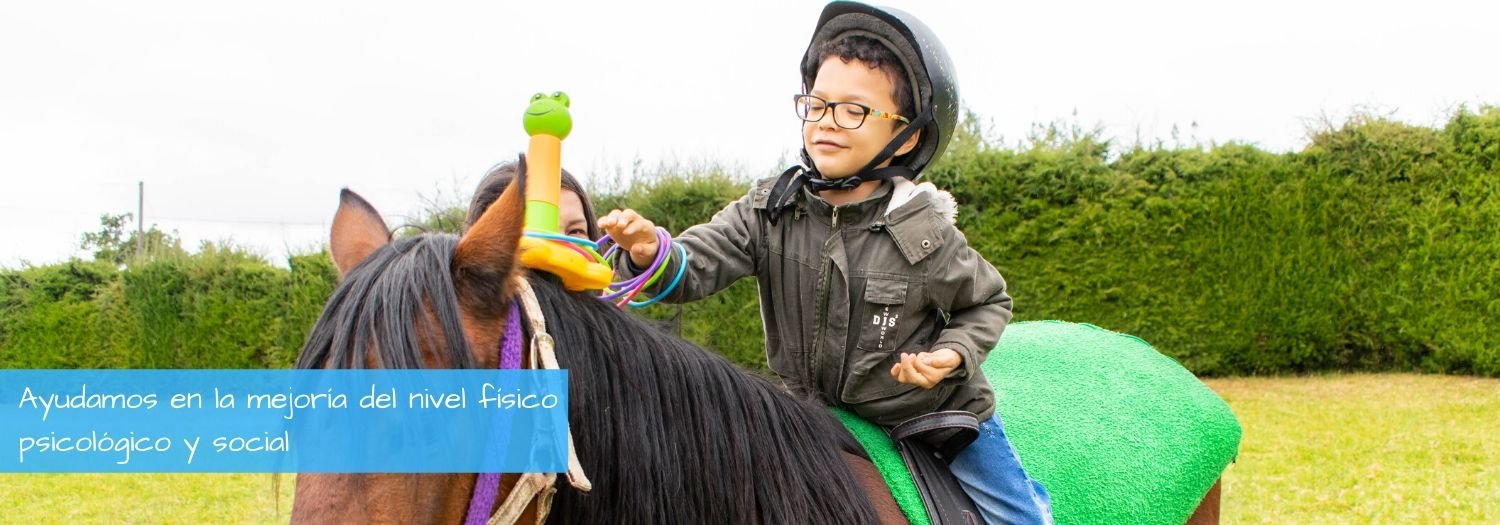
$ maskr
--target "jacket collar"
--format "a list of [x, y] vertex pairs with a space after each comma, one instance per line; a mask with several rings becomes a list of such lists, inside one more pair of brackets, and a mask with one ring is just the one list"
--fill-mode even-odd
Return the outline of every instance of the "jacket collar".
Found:
[[[854, 203], [836, 206], [841, 210], [841, 216], [845, 218], [853, 217], [850, 221], [868, 222], [877, 219], [881, 216], [892, 190], [893, 184], [888, 181], [884, 181], [864, 200]], [[809, 212], [816, 216], [823, 217], [831, 216], [835, 206], [807, 188], [803, 188], [801, 197]]]
[[[843, 206], [843, 210], [860, 209], [858, 221], [885, 231], [892, 237], [903, 256], [909, 263], [915, 265], [944, 245], [941, 229], [955, 220], [956, 206], [952, 197], [946, 192], [937, 189], [930, 183], [915, 184], [903, 178], [895, 178], [883, 184], [865, 201]], [[794, 206], [827, 219], [833, 208], [831, 204], [804, 189]], [[752, 205], [757, 209], [765, 211], [770, 191], [776, 179], [772, 178], [759, 182], [752, 194]]]

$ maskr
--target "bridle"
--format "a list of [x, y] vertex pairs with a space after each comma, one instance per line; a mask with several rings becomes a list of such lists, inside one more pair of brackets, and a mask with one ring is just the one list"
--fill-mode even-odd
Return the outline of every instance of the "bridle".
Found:
[[[482, 473], [477, 478], [465, 521], [465, 525], [509, 525], [517, 523], [530, 502], [537, 501], [536, 523], [543, 523], [550, 511], [557, 478], [557, 473], [534, 473], [523, 473], [511, 492], [493, 514], [487, 513], [498, 497], [500, 478], [499, 473]], [[529, 348], [529, 359], [524, 361], [533, 369], [555, 370], [560, 368], [555, 355], [555, 341], [546, 330], [546, 324], [534, 291], [525, 277], [517, 277], [517, 299], [511, 306], [500, 348], [499, 369], [522, 369], [521, 348], [525, 330], [521, 326], [522, 312], [530, 324], [531, 338]], [[592, 486], [578, 460], [570, 429], [567, 442], [568, 462], [566, 477], [576, 491], [589, 492]]]

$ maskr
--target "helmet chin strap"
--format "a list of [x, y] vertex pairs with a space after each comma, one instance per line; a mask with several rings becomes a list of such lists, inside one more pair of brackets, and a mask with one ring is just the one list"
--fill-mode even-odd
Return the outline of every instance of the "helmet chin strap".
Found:
[[899, 176], [911, 179], [917, 176], [912, 170], [904, 166], [877, 167], [895, 155], [896, 151], [918, 131], [931, 122], [934, 111], [927, 111], [920, 115], [910, 124], [900, 132], [868, 163], [853, 175], [838, 179], [826, 179], [818, 171], [805, 147], [801, 152], [802, 166], [794, 166], [783, 173], [774, 184], [769, 196], [767, 208], [772, 224], [776, 222], [784, 208], [791, 204], [793, 198], [804, 185], [815, 193], [827, 190], [852, 190], [867, 181], [883, 180]]
[[[912, 170], [896, 166], [881, 168], [876, 167], [889, 159], [918, 131], [931, 121], [933, 112], [928, 111], [920, 115], [900, 132], [873, 158], [855, 174], [844, 178], [831, 180], [818, 176], [809, 180], [808, 185], [813, 192], [820, 192], [826, 190], [847, 190], [852, 189], [867, 181], [882, 180], [897, 176], [909, 176]], [[812, 165], [804, 148], [803, 153], [808, 165]]]

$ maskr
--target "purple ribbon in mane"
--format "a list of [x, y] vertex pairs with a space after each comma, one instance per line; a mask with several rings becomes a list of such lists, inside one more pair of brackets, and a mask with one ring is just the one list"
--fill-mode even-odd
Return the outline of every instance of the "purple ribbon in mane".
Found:
[[[478, 476], [465, 521], [465, 525], [483, 525], [487, 523], [489, 512], [496, 502], [500, 486], [500, 473], [483, 473]], [[521, 363], [522, 331], [520, 321], [521, 314], [518, 301], [513, 301], [509, 313], [505, 331], [499, 350], [499, 369], [520, 369]]]

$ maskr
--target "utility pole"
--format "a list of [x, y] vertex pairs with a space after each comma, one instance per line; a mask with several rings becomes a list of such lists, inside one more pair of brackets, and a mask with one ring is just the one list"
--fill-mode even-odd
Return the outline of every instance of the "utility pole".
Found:
[[137, 224], [138, 228], [137, 237], [137, 253], [136, 255], [138, 259], [144, 256], [144, 230], [143, 225], [144, 221], [143, 208], [143, 203], [144, 181], [138, 181], [138, 203]]

